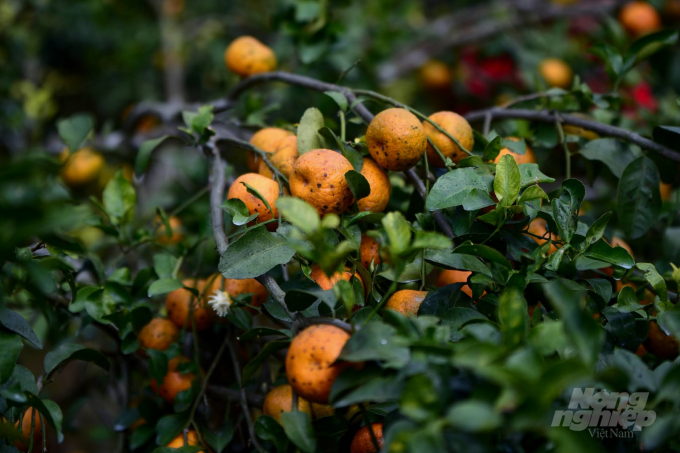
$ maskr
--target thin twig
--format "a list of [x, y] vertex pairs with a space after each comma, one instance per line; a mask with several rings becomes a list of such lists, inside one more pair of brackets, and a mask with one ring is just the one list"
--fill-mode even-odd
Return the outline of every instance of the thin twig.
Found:
[[[241, 391], [221, 386], [210, 385], [206, 388], [209, 393], [217, 396], [223, 398], [236, 400], [241, 398]], [[263, 396], [246, 393], [247, 400], [251, 405], [261, 407], [265, 401]]]
[[224, 229], [224, 216], [221, 206], [223, 201], [226, 184], [225, 175], [225, 165], [216, 146], [212, 146], [213, 160], [213, 164], [211, 173], [210, 204], [211, 216], [213, 233], [216, 243], [217, 249], [220, 255], [224, 253], [228, 246], [228, 241]]
[[520, 119], [550, 123], [554, 123], [560, 119], [562, 123], [581, 127], [599, 134], [605, 136], [623, 139], [644, 149], [655, 152], [668, 159], [680, 163], [680, 153], [670, 148], [643, 137], [637, 133], [621, 128], [597, 122], [573, 115], [558, 114], [551, 111], [523, 109], [505, 109], [498, 107], [475, 111], [466, 114], [465, 117], [469, 122], [483, 120], [489, 112], [497, 119]]
[[[241, 376], [241, 369], [235, 349], [231, 341], [226, 342], [229, 351], [237, 384], [240, 389], [240, 401], [243, 413], [248, 429], [249, 435], [254, 447], [260, 452], [265, 453], [266, 451], [260, 444], [256, 436], [253, 422], [250, 415], [247, 397], [245, 389], [242, 385]], [[227, 339], [230, 336], [228, 332]]]

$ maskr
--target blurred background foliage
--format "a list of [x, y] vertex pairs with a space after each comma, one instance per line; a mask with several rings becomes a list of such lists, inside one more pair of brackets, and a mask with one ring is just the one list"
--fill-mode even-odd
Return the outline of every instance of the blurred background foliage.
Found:
[[[675, 124], [680, 116], [680, 54], [677, 44], [663, 48], [626, 74], [616, 91], [602, 59], [590, 52], [595, 43], [606, 43], [623, 53], [634, 39], [616, 17], [621, 2], [602, 0], [565, 1], [317, 0], [149, 0], [0, 0], [0, 261], [15, 259], [15, 248], [30, 247], [36, 237], [49, 238], [62, 252], [91, 250], [92, 274], [113, 266], [116, 262], [101, 263], [94, 255], [116, 247], [116, 241], [102, 234], [89, 196], [101, 199], [102, 189], [119, 168], [130, 180], [139, 143], [177, 129], [174, 123], [160, 120], [157, 113], [129, 116], [137, 107], [153, 102], [164, 107], [198, 105], [221, 98], [239, 79], [224, 69], [224, 51], [229, 42], [240, 35], [253, 35], [273, 48], [282, 70], [359, 88], [374, 89], [427, 113], [444, 109], [463, 113], [509, 102], [514, 98], [550, 88], [537, 69], [546, 58], [560, 58], [588, 88], [580, 90], [587, 102], [575, 94], [546, 102], [546, 107], [579, 113], [650, 136], [656, 126]], [[136, 180], [138, 218], [150, 225], [159, 206], [170, 212], [187, 200], [194, 201], [181, 213], [184, 227], [194, 246], [204, 240], [211, 245], [207, 197], [190, 200], [204, 188], [209, 168], [204, 156], [171, 142], [153, 156], [154, 162], [144, 180]], [[62, 385], [48, 389], [51, 397], [64, 406], [66, 439], [63, 452], [100, 445], [101, 451], [114, 451], [117, 440], [112, 429], [118, 410], [97, 403], [111, 396], [104, 376], [98, 369], [68, 367], [72, 380], [61, 378]], [[231, 121], [236, 126], [253, 129], [275, 123], [295, 124], [309, 105], [318, 106], [332, 123], [335, 106], [331, 98], [297, 88], [274, 85], [243, 96]], [[662, 180], [671, 185], [659, 220], [648, 234], [630, 241], [638, 259], [654, 263], [661, 273], [671, 271], [670, 262], [680, 263], [680, 232], [677, 164], [658, 159]], [[65, 148], [58, 132], [60, 121], [80, 112], [90, 116], [95, 130], [86, 142], [105, 157], [97, 180], [64, 187], [60, 155]], [[584, 216], [588, 224], [616, 205], [617, 177], [606, 162], [575, 157], [573, 173], [589, 185]], [[557, 140], [554, 129], [513, 120], [495, 122], [493, 128], [501, 135], [515, 135], [529, 140], [544, 173], [563, 176], [564, 156], [554, 151]], [[47, 309], [34, 317], [33, 328], [44, 342], [57, 341], [79, 328], [85, 342], [107, 342], [93, 329], [49, 318]], [[26, 275], [28, 293], [48, 295], [53, 291], [50, 278], [39, 267], [28, 265], [10, 269]], [[679, 28], [680, 0], [653, 0], [666, 28]], [[585, 8], [581, 13], [531, 20], [554, 8]], [[22, 362], [37, 373], [43, 356], [35, 352]], [[208, 269], [218, 258], [210, 245], [202, 256]], [[85, 378], [95, 383], [85, 395], [79, 391]], [[590, 139], [574, 132], [575, 148]], [[525, 15], [528, 24], [502, 28]], [[472, 32], [486, 26], [490, 31], [476, 39]], [[244, 165], [236, 155], [232, 163], [238, 169]], [[680, 151], [676, 134], [669, 144]], [[140, 257], [138, 268], [150, 265]]]

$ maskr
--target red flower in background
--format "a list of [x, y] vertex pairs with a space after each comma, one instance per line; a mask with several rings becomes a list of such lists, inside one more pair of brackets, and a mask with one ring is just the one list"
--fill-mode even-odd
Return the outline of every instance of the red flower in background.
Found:
[[498, 81], [512, 79], [515, 77], [515, 65], [513, 59], [507, 54], [496, 56], [483, 59], [479, 64], [479, 68], [481, 71], [483, 76], [494, 81]]
[[644, 108], [651, 111], [656, 111], [658, 107], [658, 104], [652, 92], [650, 85], [645, 81], [643, 81], [631, 88], [631, 94], [635, 103], [640, 107]]

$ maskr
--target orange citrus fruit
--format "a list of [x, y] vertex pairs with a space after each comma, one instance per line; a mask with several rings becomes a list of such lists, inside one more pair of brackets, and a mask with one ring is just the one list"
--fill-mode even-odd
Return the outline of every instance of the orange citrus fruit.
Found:
[[335, 363], [350, 336], [347, 332], [337, 327], [329, 325], [313, 325], [301, 331], [291, 342], [285, 361], [286, 372], [289, 383], [298, 395], [311, 402], [327, 404], [333, 382], [342, 371], [351, 364], [342, 362]]
[[418, 74], [420, 83], [427, 89], [436, 90], [446, 89], [451, 87], [453, 76], [453, 71], [443, 62], [436, 60], [430, 60], [419, 69]]
[[340, 214], [349, 208], [353, 201], [353, 195], [344, 175], [353, 168], [350, 162], [339, 153], [326, 149], [317, 149], [305, 153], [295, 161], [289, 182], [292, 195], [305, 201], [315, 208], [321, 216], [331, 213]]
[[273, 71], [277, 68], [277, 59], [272, 49], [265, 45], [255, 38], [250, 36], [242, 36], [231, 42], [225, 51], [224, 58], [227, 68], [234, 73], [242, 77], [248, 77], [254, 74]]
[[[292, 409], [292, 386], [285, 384], [274, 388], [266, 395], [262, 411], [264, 415], [270, 416], [281, 424], [281, 415], [285, 412], [290, 412]], [[314, 403], [310, 403], [303, 398], [298, 397], [298, 410], [309, 414], [312, 419], [320, 418], [326, 416], [332, 415], [334, 412], [332, 406]]]
[[[297, 138], [295, 135], [286, 137], [279, 141], [274, 152], [269, 158], [269, 160], [273, 166], [277, 168], [286, 178], [289, 178], [295, 161], [296, 161], [299, 156], [297, 145]], [[258, 173], [269, 178], [273, 178], [274, 176], [272, 172], [265, 162], [261, 158], [258, 169]]]
[[648, 339], [644, 343], [644, 347], [650, 352], [659, 358], [665, 360], [674, 360], [678, 355], [680, 345], [675, 337], [666, 334], [658, 325], [655, 321], [651, 321], [649, 327]]
[[436, 286], [441, 287], [457, 283], [467, 283], [460, 289], [466, 294], [470, 297], [473, 297], [472, 291], [467, 282], [472, 272], [468, 271], [450, 270], [443, 270], [439, 275], [436, 281]]
[[[187, 432], [187, 439], [186, 446], [200, 446], [200, 442], [196, 431], [191, 430]], [[174, 448], [178, 449], [185, 446], [183, 434], [180, 434], [174, 438], [171, 442], [166, 445], [166, 447]], [[205, 450], [201, 450], [199, 453], [205, 452]]]
[[[371, 423], [373, 424], [362, 426], [353, 438], [350, 449], [350, 453], [376, 453], [379, 451], [376, 447], [373, 438], [374, 436], [380, 450], [384, 447], [383, 428], [383, 423]], [[370, 432], [369, 429], [373, 432], [373, 437]]]
[[673, 192], [673, 188], [672, 184], [669, 184], [661, 182], [660, 185], [660, 191], [661, 199], [664, 201], [670, 201], [672, 200]]
[[539, 73], [549, 87], [569, 88], [571, 85], [573, 77], [573, 72], [571, 68], [567, 63], [560, 59], [554, 58], [549, 58], [542, 61], [539, 66]]
[[156, 230], [156, 242], [163, 244], [177, 244], [184, 238], [182, 222], [177, 216], [168, 217], [168, 222], [171, 229], [171, 234], [170, 238], [166, 233], [166, 228], [164, 223], [157, 217], [154, 223], [159, 226]]
[[[438, 125], [449, 134], [457, 139], [462, 146], [468, 150], [472, 149], [474, 145], [474, 140], [473, 131], [469, 123], [461, 116], [455, 112], [445, 111], [441, 111], [430, 116], [429, 119]], [[455, 164], [468, 155], [462, 151], [452, 140], [434, 126], [428, 122], [424, 122], [423, 127], [429, 139], [439, 150], [445, 157], [449, 157]], [[445, 167], [444, 163], [432, 145], [433, 144], [427, 143], [427, 156], [429, 164], [436, 167]]]
[[[262, 151], [271, 154], [275, 152], [281, 140], [294, 134], [284, 129], [272, 127], [268, 127], [260, 130], [252, 136], [249, 142], [254, 146]], [[258, 171], [260, 158], [256, 153], [248, 151], [246, 163], [248, 167], [251, 171]]]
[[167, 350], [178, 338], [178, 330], [174, 323], [169, 320], [161, 318], [154, 318], [146, 325], [141, 329], [138, 335], [138, 341], [141, 348], [148, 349], [153, 349], [161, 351]]
[[383, 212], [389, 201], [391, 186], [389, 178], [385, 171], [370, 158], [363, 158], [363, 165], [360, 173], [365, 177], [369, 184], [371, 193], [367, 196], [357, 201], [359, 211]]
[[363, 287], [363, 281], [358, 273], [352, 274], [347, 268], [342, 272], [337, 272], [329, 277], [318, 265], [313, 265], [311, 269], [310, 278], [314, 281], [324, 290], [330, 290], [334, 287], [336, 283], [342, 280], [350, 281], [352, 276], [358, 278]]
[[427, 291], [405, 290], [401, 290], [394, 293], [386, 303], [386, 308], [394, 310], [406, 316], [410, 315], [417, 316], [419, 307], [427, 295]]
[[152, 390], [162, 397], [167, 401], [172, 403], [177, 395], [181, 392], [191, 388], [192, 382], [196, 376], [191, 373], [181, 374], [177, 369], [180, 363], [187, 362], [188, 359], [181, 357], [176, 357], [168, 362], [168, 371], [163, 380], [162, 384], [158, 387], [156, 380], [152, 379], [151, 384]]
[[206, 280], [185, 279], [181, 283], [187, 287], [196, 289], [199, 293], [199, 297], [195, 297], [191, 292], [183, 288], [180, 288], [169, 293], [166, 297], [166, 308], [169, 318], [177, 327], [182, 328], [192, 329], [192, 323], [189, 317], [190, 310], [192, 307], [194, 320], [198, 331], [205, 330], [211, 326], [211, 320], [210, 311], [207, 302], [209, 295], [206, 286]]
[[[532, 233], [537, 236], [540, 236], [540, 238], [533, 236], [529, 236], [540, 246], [549, 240], [559, 240], [559, 236], [555, 233], [547, 234], [547, 223], [544, 219], [540, 218], [535, 218], [529, 225], [528, 232]], [[550, 255], [558, 250], [555, 244], [551, 243], [549, 253]]]
[[[500, 153], [496, 158], [494, 162], [497, 164], [504, 155], [509, 154], [514, 157], [517, 164], [536, 163], [536, 158], [534, 153], [532, 149], [526, 144], [526, 150], [524, 154], [519, 154], [512, 151], [508, 148], [501, 149]], [[518, 142], [521, 140], [515, 137], [507, 137], [507, 140]]]
[[372, 261], [373, 261], [376, 266], [381, 263], [381, 259], [379, 253], [379, 243], [372, 238], [366, 235], [362, 235], [360, 245], [360, 259], [363, 266], [368, 270]]
[[97, 179], [104, 167], [105, 161], [103, 155], [88, 146], [79, 150], [70, 155], [67, 149], [60, 154], [60, 159], [65, 162], [61, 170], [61, 176], [66, 185], [70, 187], [80, 187], [92, 182]]
[[625, 5], [620, 11], [619, 16], [619, 20], [622, 26], [630, 33], [635, 36], [641, 36], [657, 30], [661, 28], [661, 19], [656, 9], [649, 3], [645, 1], [634, 1]]
[[[261, 223], [269, 220], [278, 218], [278, 210], [276, 206], [276, 201], [279, 197], [280, 189], [276, 181], [255, 173], [247, 173], [238, 177], [231, 186], [227, 194], [227, 199], [240, 199], [247, 207], [250, 215], [257, 213], [259, 214], [255, 221], [257, 223]], [[258, 192], [269, 204], [271, 211], [266, 205], [260, 198], [249, 192], [247, 187], [241, 183], [246, 183]], [[272, 231], [276, 230], [277, 224], [273, 222], [267, 225], [267, 228]]]
[[427, 144], [427, 136], [421, 123], [415, 115], [405, 109], [397, 108], [389, 108], [379, 113], [369, 124], [366, 135], [366, 141], [370, 154], [379, 165], [389, 170], [396, 171], [405, 171], [415, 166], [426, 150]]

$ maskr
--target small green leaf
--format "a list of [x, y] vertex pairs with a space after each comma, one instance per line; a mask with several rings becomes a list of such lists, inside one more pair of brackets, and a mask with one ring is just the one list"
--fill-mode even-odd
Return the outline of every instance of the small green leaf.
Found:
[[360, 173], [354, 170], [351, 170], [345, 173], [345, 178], [354, 196], [355, 202], [370, 195], [371, 189], [369, 184], [365, 177]]
[[203, 434], [208, 445], [217, 453], [222, 453], [233, 438], [234, 430], [231, 421], [227, 420], [227, 422], [216, 432], [208, 430], [204, 431]]
[[612, 172], [619, 179], [628, 165], [636, 158], [627, 144], [619, 140], [611, 138], [603, 138], [594, 140], [588, 142], [580, 149], [579, 153], [588, 160], [597, 160], [603, 162]]
[[547, 176], [542, 173], [539, 169], [537, 164], [530, 163], [528, 164], [519, 164], [519, 168], [521, 177], [521, 188], [527, 187], [531, 185], [542, 184], [548, 184], [552, 183], [556, 180]]
[[296, 252], [289, 247], [286, 238], [280, 234], [267, 232], [266, 228], [262, 226], [248, 231], [234, 242], [230, 243], [227, 249], [221, 256], [218, 268], [224, 277], [240, 279], [257, 277], [267, 272], [276, 266], [287, 263]]
[[65, 343], [56, 349], [46, 354], [44, 361], [45, 372], [48, 376], [58, 368], [73, 360], [79, 360], [93, 363], [106, 371], [109, 371], [109, 362], [101, 353], [93, 349], [89, 349], [82, 345], [75, 343]]
[[390, 253], [396, 256], [408, 250], [412, 235], [409, 224], [401, 213], [396, 211], [387, 214], [382, 220], [382, 224], [388, 237]]
[[646, 156], [642, 156], [629, 164], [624, 171], [619, 183], [617, 203], [617, 212], [619, 224], [626, 232], [628, 236], [634, 239], [643, 236], [656, 221], [661, 210], [661, 201], [659, 188], [660, 182], [659, 172], [653, 161]]
[[480, 169], [467, 167], [456, 169], [445, 174], [438, 179], [433, 186], [426, 200], [426, 208], [431, 211], [462, 205], [469, 193], [475, 188], [487, 193], [492, 189], [492, 185], [493, 177], [488, 174], [482, 174]]
[[348, 105], [347, 98], [341, 93], [334, 91], [327, 91], [323, 93], [325, 94], [333, 99], [338, 105], [343, 112], [347, 112]]
[[38, 349], [42, 349], [43, 347], [42, 343], [34, 332], [27, 320], [19, 314], [7, 308], [0, 308], [0, 323], [7, 329], [20, 335]]
[[496, 175], [494, 181], [494, 191], [501, 207], [507, 207], [512, 205], [516, 200], [519, 195], [521, 183], [521, 177], [518, 165], [512, 155], [506, 154], [500, 160], [496, 166]]
[[586, 237], [586, 242], [589, 246], [600, 240], [603, 236], [606, 227], [613, 213], [610, 211], [604, 214], [589, 227]]
[[103, 194], [103, 205], [107, 213], [115, 223], [125, 223], [133, 218], [136, 201], [136, 193], [134, 188], [124, 176], [122, 169], [119, 169], [105, 187]]
[[4, 384], [13, 374], [19, 355], [23, 347], [23, 344], [19, 336], [15, 333], [0, 329], [0, 384]]
[[527, 303], [519, 289], [515, 287], [507, 287], [500, 296], [498, 302], [498, 315], [501, 325], [501, 330], [503, 338], [503, 342], [508, 349], [513, 349], [524, 342], [528, 334], [529, 324]]
[[145, 172], [147, 168], [151, 158], [152, 152], [163, 142], [171, 136], [167, 135], [162, 136], [154, 139], [147, 140], [141, 144], [137, 153], [135, 161], [135, 170], [136, 174], [140, 175]]
[[88, 114], [77, 114], [65, 119], [59, 120], [57, 123], [57, 128], [60, 136], [70, 151], [73, 152], [77, 151], [94, 127], [94, 120], [92, 116]]
[[483, 160], [487, 162], [493, 162], [499, 154], [502, 148], [502, 139], [498, 136], [492, 140], [488, 143], [484, 149], [483, 156]]
[[299, 448], [306, 453], [314, 453], [316, 450], [317, 443], [309, 414], [296, 410], [281, 413], [281, 420], [287, 437]]
[[298, 126], [297, 135], [297, 146], [299, 154], [301, 155], [309, 151], [316, 149], [324, 148], [325, 145], [322, 141], [322, 139], [319, 134], [319, 130], [324, 127], [324, 119], [322, 114], [319, 109], [312, 107], [306, 110], [302, 117]]
[[537, 199], [541, 199], [549, 201], [549, 197], [541, 187], [537, 185], [532, 185], [527, 188], [522, 194], [519, 199], [518, 203], [522, 203], [528, 201]]
[[232, 223], [238, 226], [245, 225], [254, 220], [258, 217], [259, 213], [254, 213], [253, 215], [249, 215], [248, 209], [243, 201], [237, 198], [233, 198], [225, 201], [222, 205], [221, 208], [230, 214], [232, 218]]
[[166, 294], [175, 290], [182, 288], [183, 286], [182, 282], [176, 279], [170, 278], [164, 278], [156, 281], [150, 285], [147, 293], [148, 297], [152, 297], [157, 295]]
[[455, 248], [454, 252], [459, 254], [476, 256], [499, 264], [509, 269], [513, 269], [511, 263], [498, 251], [488, 246], [482, 245], [463, 244]]
[[666, 284], [664, 279], [658, 272], [653, 264], [649, 263], [636, 263], [636, 267], [643, 272], [644, 277], [648, 282], [654, 289], [655, 293], [659, 296], [662, 302], [668, 301], [668, 293]]
[[248, 192], [263, 202], [265, 206], [270, 212], [271, 214], [272, 210], [272, 209], [269, 203], [265, 197], [258, 191], [250, 185], [243, 181], [241, 181], [241, 184], [245, 186]]
[[496, 412], [491, 405], [482, 401], [469, 400], [455, 403], [449, 410], [446, 416], [447, 422], [457, 429], [470, 432], [482, 432], [491, 431], [501, 426], [503, 421], [499, 413]]
[[278, 197], [276, 204], [282, 215], [286, 220], [306, 233], [311, 234], [318, 230], [320, 225], [320, 220], [318, 212], [311, 206], [303, 200], [295, 197]]

